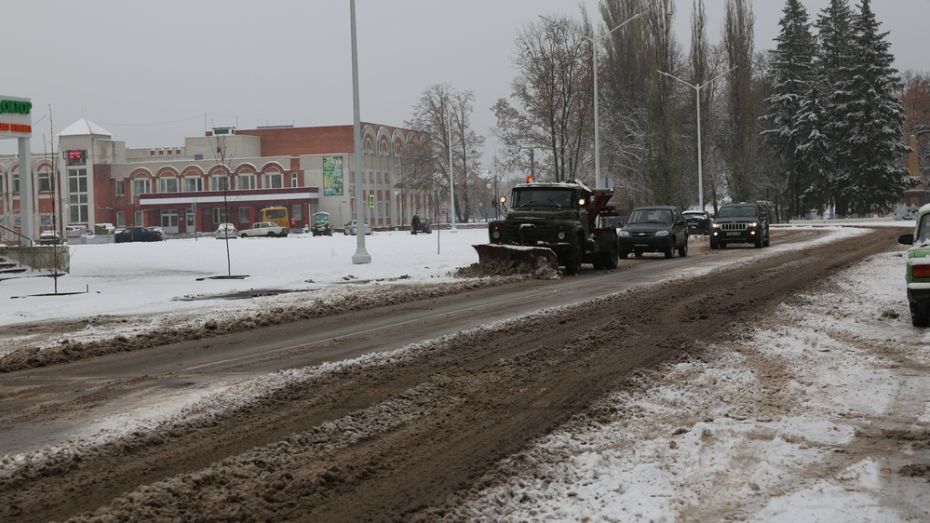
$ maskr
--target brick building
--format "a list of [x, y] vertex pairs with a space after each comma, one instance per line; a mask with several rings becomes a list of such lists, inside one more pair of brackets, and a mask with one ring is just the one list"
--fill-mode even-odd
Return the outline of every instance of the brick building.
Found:
[[[79, 224], [91, 228], [97, 223], [112, 223], [118, 227], [135, 225], [160, 226], [168, 233], [210, 232], [220, 223], [229, 221], [241, 228], [256, 220], [261, 207], [285, 205], [298, 226], [309, 223], [312, 212], [327, 211], [336, 227], [353, 219], [356, 201], [353, 196], [355, 176], [352, 126], [302, 127], [281, 127], [249, 129], [218, 128], [205, 132], [205, 136], [184, 138], [184, 146], [134, 149], [115, 139], [109, 131], [83, 118], [59, 132], [59, 155], [33, 154], [31, 170], [35, 189], [34, 202], [41, 230]], [[405, 160], [423, 136], [408, 130], [374, 124], [363, 124], [363, 198], [369, 222], [375, 229], [405, 225], [413, 214], [433, 215], [433, 193], [404, 188]], [[20, 167], [15, 156], [0, 156], [0, 218], [18, 227], [20, 203]], [[368, 209], [369, 195], [373, 195], [373, 208]]]

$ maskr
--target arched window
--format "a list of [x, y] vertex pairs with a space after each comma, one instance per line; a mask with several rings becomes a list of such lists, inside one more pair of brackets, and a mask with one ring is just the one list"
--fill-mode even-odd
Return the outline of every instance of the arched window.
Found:
[[40, 193], [49, 193], [54, 191], [54, 177], [51, 165], [44, 163], [39, 165], [36, 171], [37, 187], [37, 191]]

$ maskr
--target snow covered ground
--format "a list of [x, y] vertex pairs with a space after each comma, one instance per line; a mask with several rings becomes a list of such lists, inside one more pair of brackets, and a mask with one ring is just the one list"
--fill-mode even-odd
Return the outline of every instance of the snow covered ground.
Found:
[[[52, 280], [47, 278], [24, 278], [0, 282], [0, 299], [13, 306], [0, 309], [0, 325], [99, 314], [147, 314], [221, 306], [227, 300], [176, 302], [179, 297], [218, 294], [254, 289], [324, 290], [345, 282], [344, 278], [363, 280], [368, 279], [396, 278], [405, 275], [419, 281], [445, 277], [465, 260], [477, 261], [471, 244], [486, 241], [486, 230], [474, 229], [415, 236], [399, 232], [378, 233], [366, 237], [368, 251], [372, 256], [372, 264], [352, 265], [351, 258], [356, 248], [356, 238], [347, 236], [317, 237], [302, 234], [281, 238], [250, 238], [229, 240], [232, 274], [249, 275], [243, 280], [196, 280], [204, 277], [227, 274], [225, 242], [208, 237], [197, 239], [174, 239], [163, 242], [70, 246], [71, 273], [59, 280], [59, 291], [82, 291], [89, 286], [90, 293], [64, 297], [34, 297], [10, 301], [10, 297], [52, 292]], [[440, 243], [437, 255], [437, 238]]]
[[836, 276], [821, 290], [781, 306], [775, 318], [740, 341], [706, 349], [691, 360], [638, 376], [635, 390], [615, 394], [600, 405], [595, 416], [579, 418], [525, 452], [505, 461], [491, 477], [500, 478], [458, 510], [458, 516], [470, 519], [511, 520], [699, 521], [714, 520], [785, 521], [927, 521], [930, 517], [930, 472], [930, 331], [912, 328], [907, 310], [901, 253], [886, 253]]
[[[459, 508], [457, 516], [467, 519], [524, 520], [690, 521], [735, 519], [759, 521], [909, 521], [930, 519], [930, 489], [926, 488], [930, 458], [930, 332], [911, 328], [904, 293], [902, 252], [882, 254], [833, 277], [824, 287], [782, 306], [764, 327], [750, 331], [736, 341], [700, 350], [689, 360], [637, 376], [636, 386], [607, 398], [590, 416], [580, 417], [526, 451], [502, 462], [483, 484], [491, 484]], [[6, 457], [0, 465], [0, 474], [8, 474], [27, 464], [113, 440], [133, 430], [152, 430], [249, 401], [289, 382], [307, 380], [347, 365], [376, 365], [421, 349], [429, 344], [316, 368], [290, 371], [237, 383], [221, 383], [174, 397], [140, 410], [99, 420], [69, 442], [40, 452]], [[239, 246], [261, 245], [257, 253], [240, 252], [241, 272], [266, 266], [261, 254], [269, 245], [295, 256], [305, 255], [328, 268], [261, 272], [262, 287], [300, 285], [304, 279], [335, 281], [351, 273], [360, 278], [398, 277], [418, 257], [435, 253], [435, 237], [384, 234], [397, 242], [369, 243], [376, 264], [359, 267], [346, 263], [355, 247], [354, 238], [248, 240]], [[223, 243], [201, 239], [152, 245], [171, 251], [134, 275], [142, 279], [165, 268], [190, 263], [196, 274], [175, 275], [128, 290], [132, 261], [111, 245], [110, 254], [101, 254], [95, 263], [112, 264], [110, 271], [86, 268], [69, 278], [84, 278], [128, 301], [135, 293], [137, 311], [168, 310], [176, 303], [204, 307], [206, 302], [170, 302], [193, 283], [195, 275], [214, 274], [215, 260], [202, 258], [226, 254], [212, 246]], [[443, 255], [431, 257], [414, 281], [434, 279], [474, 259], [469, 245], [484, 239], [475, 232], [462, 231], [458, 248], [444, 241], [452, 236], [443, 234]], [[228, 292], [244, 282], [211, 281], [201, 292]], [[838, 230], [813, 242], [822, 243], [841, 236], [861, 234], [861, 230]], [[781, 244], [772, 248], [773, 253], [800, 247]], [[187, 250], [205, 249], [202, 256], [188, 256]], [[87, 314], [76, 305], [66, 314]], [[343, 260], [344, 264], [322, 263], [328, 258]]]

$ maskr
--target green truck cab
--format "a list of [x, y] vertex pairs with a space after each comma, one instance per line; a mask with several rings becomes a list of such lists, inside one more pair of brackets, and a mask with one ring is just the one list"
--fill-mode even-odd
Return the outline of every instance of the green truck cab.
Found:
[[917, 215], [915, 233], [899, 236], [899, 243], [913, 246], [907, 251], [906, 258], [907, 263], [906, 269], [907, 293], [913, 325], [920, 327], [930, 326], [930, 203], [920, 208]]
[[613, 195], [612, 189], [592, 189], [580, 182], [562, 183], [529, 183], [516, 185], [512, 190], [509, 211], [504, 219], [490, 222], [489, 227], [489, 239], [491, 245], [516, 246], [551, 249], [557, 258], [560, 266], [564, 266], [566, 274], [576, 274], [583, 262], [592, 263], [596, 269], [616, 269], [618, 262], [617, 230], [612, 227], [597, 227], [598, 217], [617, 215], [615, 209], [607, 203]]

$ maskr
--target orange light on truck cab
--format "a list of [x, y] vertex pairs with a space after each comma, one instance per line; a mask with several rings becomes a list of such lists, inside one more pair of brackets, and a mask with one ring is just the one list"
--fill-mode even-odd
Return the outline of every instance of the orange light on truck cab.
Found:
[[534, 183], [534, 178], [532, 175], [528, 175], [526, 178], [526, 183], [530, 184]]

